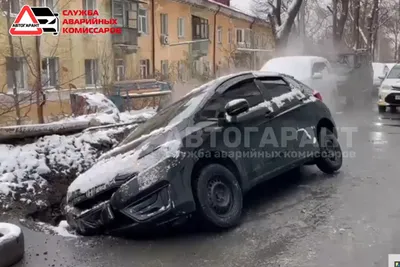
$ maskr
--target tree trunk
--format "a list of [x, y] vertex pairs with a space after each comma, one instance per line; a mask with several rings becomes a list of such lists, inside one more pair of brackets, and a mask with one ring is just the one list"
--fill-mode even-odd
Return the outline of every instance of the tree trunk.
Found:
[[277, 46], [282, 49], [286, 47], [289, 40], [290, 33], [298, 13], [299, 13], [303, 0], [294, 0], [294, 2], [290, 5], [287, 16], [286, 20], [280, 26], [279, 32], [277, 34]]
[[372, 52], [373, 46], [374, 25], [374, 23], [376, 14], [377, 16], [377, 11], [379, 7], [379, 0], [373, 0], [373, 4], [367, 18], [367, 49], [371, 52]]
[[354, 0], [353, 5], [354, 3], [354, 15], [353, 34], [353, 40], [355, 50], [360, 48], [360, 32], [359, 34], [360, 26], [360, 7], [361, 3], [360, 0]]
[[[35, 40], [36, 64], [36, 85], [35, 83], [36, 91], [36, 101], [37, 111], [38, 123], [40, 124], [44, 123], [44, 120], [43, 107], [45, 103], [45, 94], [43, 93], [42, 82], [41, 61], [41, 50], [40, 52], [41, 37], [36, 35]], [[39, 4], [37, 0], [34, 0], [34, 6], [38, 6]]]
[[334, 44], [336, 47], [340, 46], [341, 42], [343, 38], [344, 28], [347, 20], [349, 9], [349, 0], [341, 0], [341, 9], [339, 18], [336, 18], [337, 22], [336, 21], [335, 31], [333, 32], [334, 36], [333, 35]]
[[[15, 58], [15, 54], [13, 41], [13, 37], [9, 34], [7, 34], [8, 36], [8, 44], [10, 51], [10, 55], [12, 62], [12, 70], [13, 90], [13, 96], [14, 104], [16, 119], [16, 124], [19, 125], [21, 124], [21, 114], [19, 98], [19, 94], [17, 86], [17, 78], [15, 70], [15, 61], [14, 63]], [[11, 25], [10, 16], [11, 4], [11, 0], [9, 0], [8, 3], [8, 8], [6, 12], [7, 28], [8, 29], [10, 29]]]

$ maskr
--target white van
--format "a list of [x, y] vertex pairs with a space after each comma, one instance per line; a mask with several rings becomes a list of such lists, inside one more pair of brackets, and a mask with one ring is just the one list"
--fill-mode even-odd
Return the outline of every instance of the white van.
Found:
[[331, 108], [335, 107], [336, 101], [338, 98], [337, 81], [331, 65], [328, 60], [322, 57], [310, 56], [288, 56], [284, 57], [280, 57], [274, 58], [265, 63], [261, 70], [262, 71], [267, 71], [283, 73], [294, 77], [308, 86], [313, 89], [319, 91], [328, 107]]

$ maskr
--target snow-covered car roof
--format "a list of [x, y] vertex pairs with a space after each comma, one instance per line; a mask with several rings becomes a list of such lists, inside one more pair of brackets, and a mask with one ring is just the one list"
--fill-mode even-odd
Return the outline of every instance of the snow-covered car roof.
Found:
[[311, 66], [313, 62], [328, 61], [325, 58], [316, 56], [287, 56], [281, 57], [274, 58], [266, 62], [260, 71], [266, 71], [282, 73], [293, 76], [298, 77], [307, 77], [311, 75]]

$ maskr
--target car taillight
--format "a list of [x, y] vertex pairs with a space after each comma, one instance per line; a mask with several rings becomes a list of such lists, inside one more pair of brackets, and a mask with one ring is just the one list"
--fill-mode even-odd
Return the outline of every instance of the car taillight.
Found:
[[318, 92], [314, 92], [313, 96], [314, 94], [314, 98], [315, 97], [321, 101], [323, 101], [322, 98], [321, 94]]

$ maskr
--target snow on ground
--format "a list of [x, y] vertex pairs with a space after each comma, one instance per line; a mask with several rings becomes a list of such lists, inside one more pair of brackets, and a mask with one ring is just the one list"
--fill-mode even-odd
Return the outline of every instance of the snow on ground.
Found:
[[143, 122], [155, 114], [154, 108], [139, 111], [119, 113], [120, 122], [132, 123], [132, 125], [100, 129], [96, 131], [86, 131], [72, 135], [50, 135], [42, 137], [32, 143], [23, 145], [12, 145], [0, 144], [0, 211], [18, 208], [22, 208], [30, 214], [47, 208], [55, 203], [60, 203], [66, 192], [68, 185], [80, 174], [92, 166], [100, 155], [112, 148], [124, 138], [128, 132], [137, 126], [134, 122]]
[[47, 234], [57, 235], [69, 238], [76, 238], [78, 237], [73, 230], [72, 230], [67, 222], [68, 221], [63, 220], [57, 225], [59, 226], [54, 226], [41, 222], [37, 222], [36, 225], [41, 231]]

